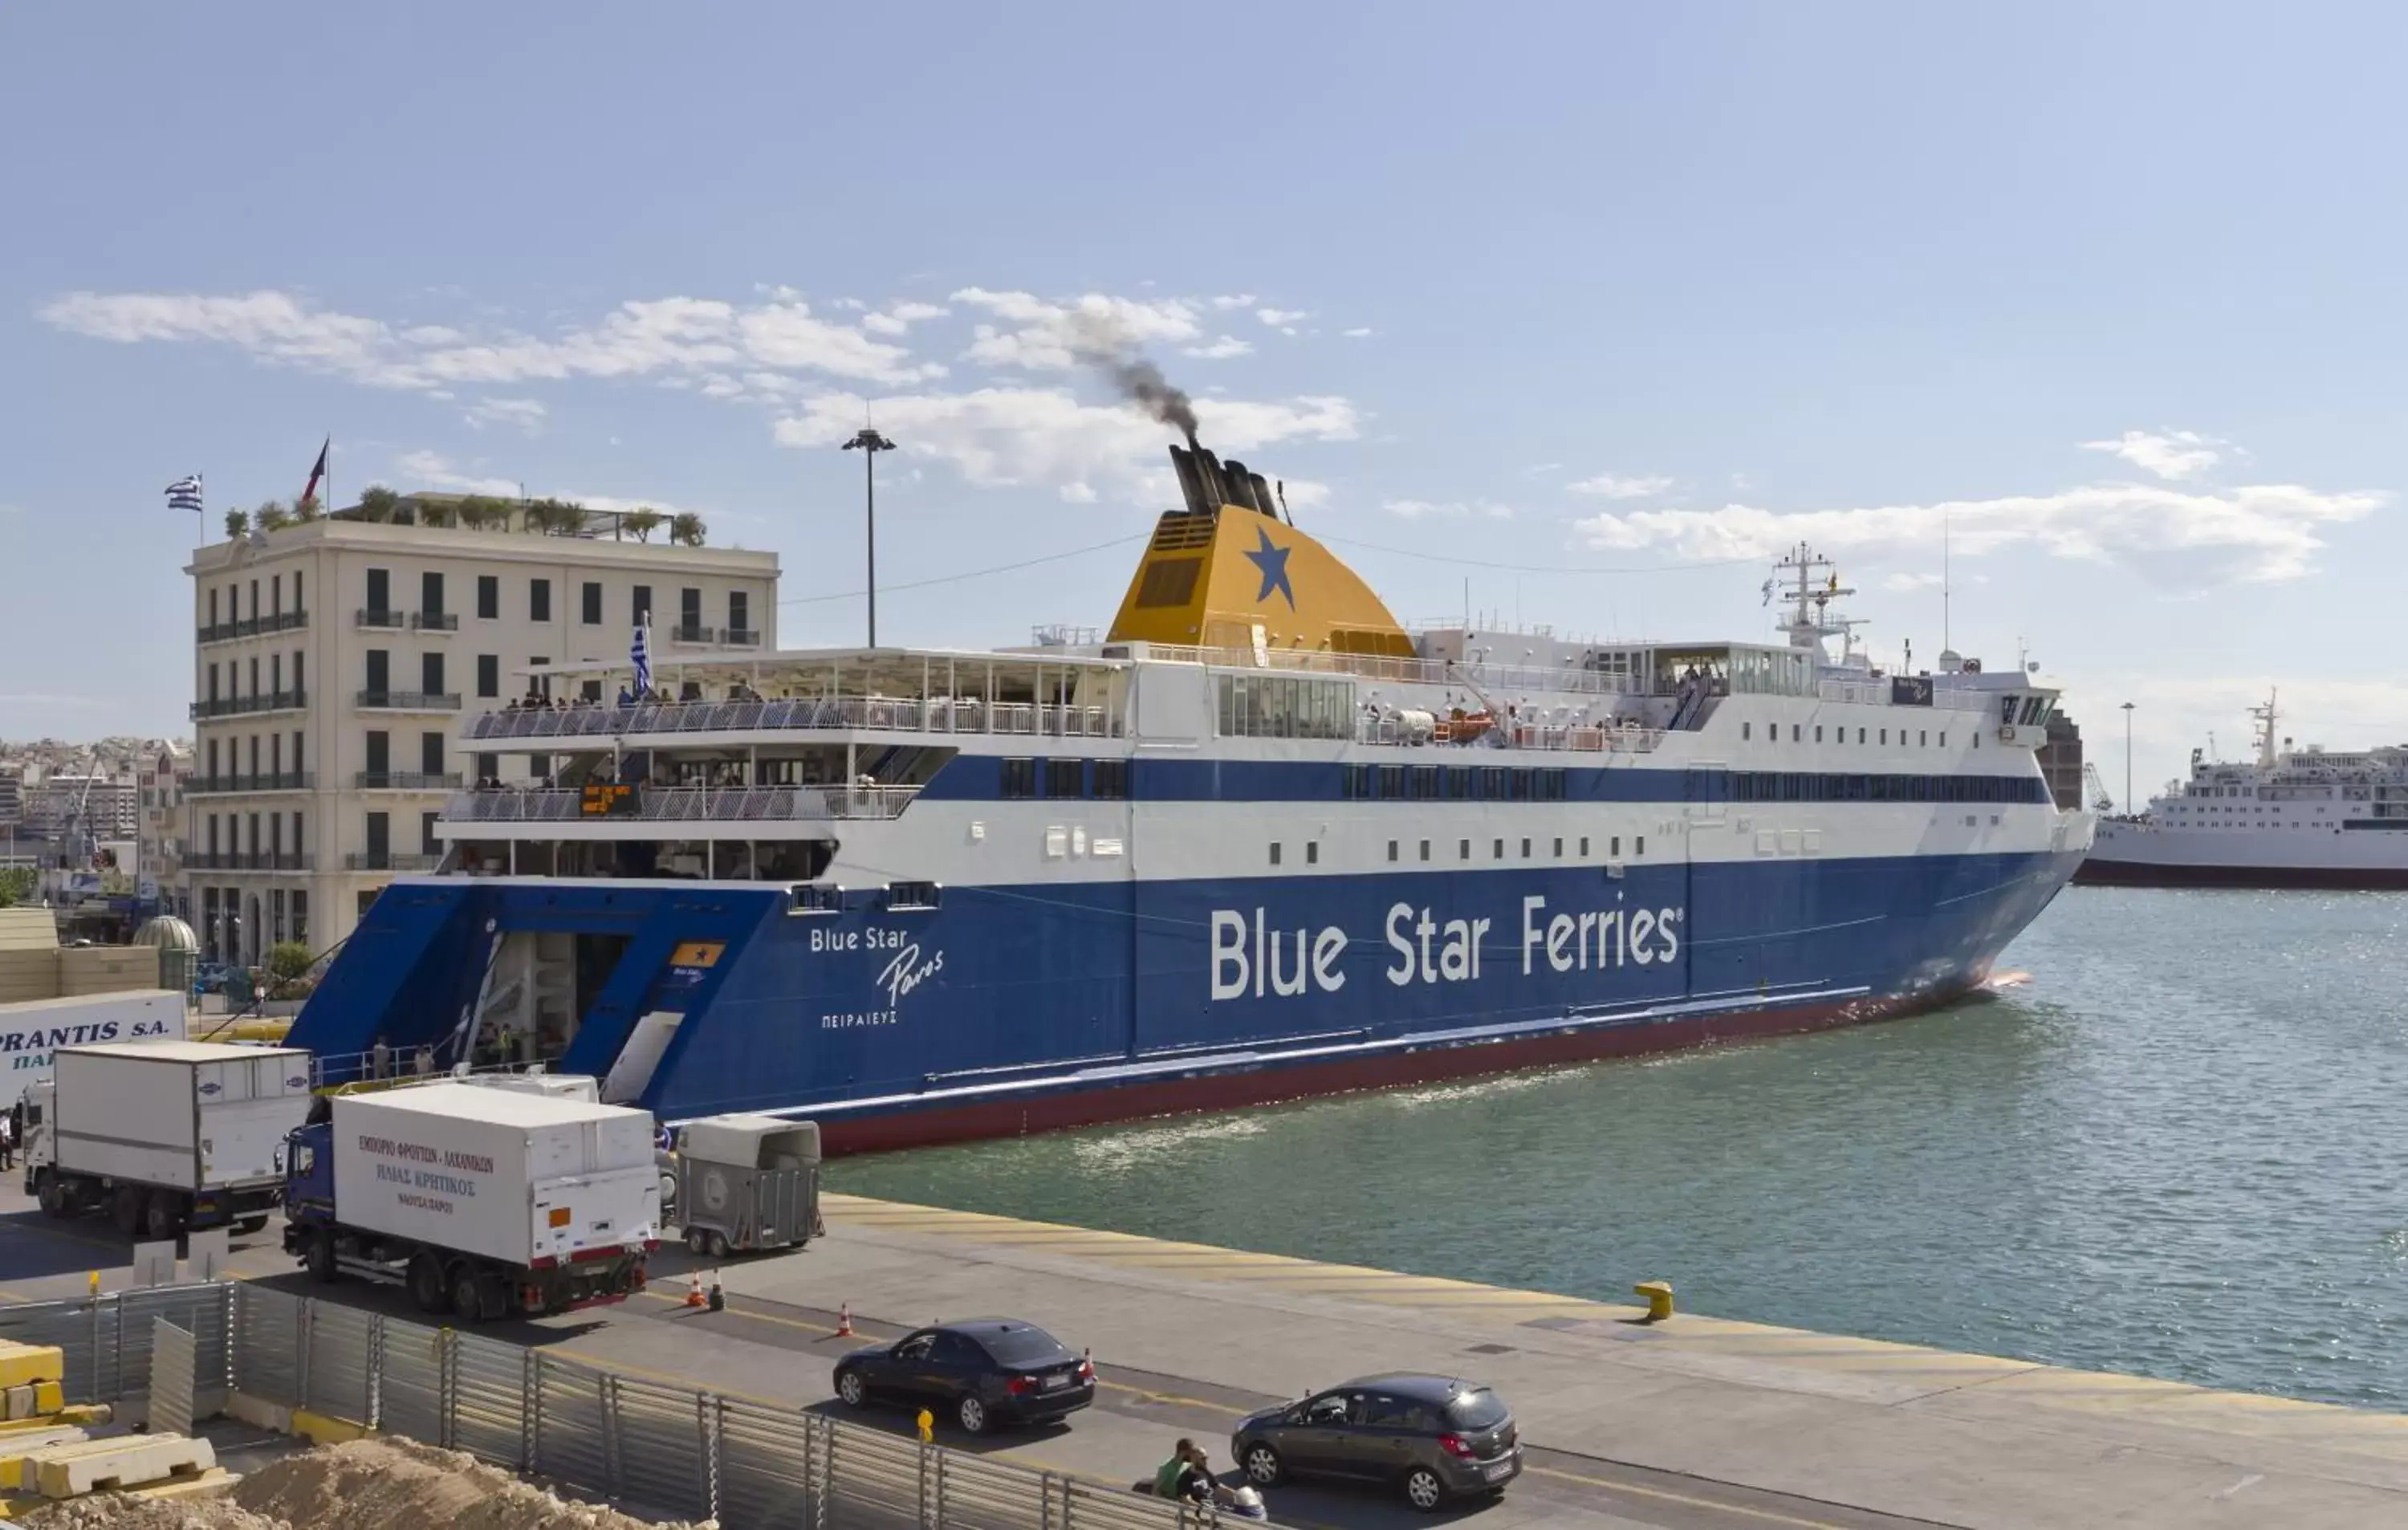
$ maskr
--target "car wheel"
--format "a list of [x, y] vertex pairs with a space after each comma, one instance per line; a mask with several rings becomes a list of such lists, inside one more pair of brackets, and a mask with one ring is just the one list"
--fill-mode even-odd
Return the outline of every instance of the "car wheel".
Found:
[[993, 1420], [987, 1406], [977, 1395], [966, 1395], [960, 1399], [957, 1408], [957, 1420], [964, 1433], [972, 1436], [985, 1435], [992, 1426]]
[[849, 1408], [859, 1408], [867, 1407], [868, 1400], [868, 1390], [865, 1380], [858, 1371], [847, 1370], [840, 1373], [836, 1380], [838, 1398]]
[[1404, 1492], [1408, 1501], [1415, 1509], [1424, 1512], [1432, 1512], [1442, 1507], [1445, 1499], [1445, 1488], [1438, 1475], [1428, 1466], [1415, 1466], [1409, 1470], [1404, 1480]]
[[1241, 1466], [1249, 1480], [1259, 1487], [1271, 1487], [1282, 1481], [1285, 1475], [1283, 1464], [1277, 1451], [1268, 1443], [1256, 1442], [1246, 1448], [1241, 1459]]

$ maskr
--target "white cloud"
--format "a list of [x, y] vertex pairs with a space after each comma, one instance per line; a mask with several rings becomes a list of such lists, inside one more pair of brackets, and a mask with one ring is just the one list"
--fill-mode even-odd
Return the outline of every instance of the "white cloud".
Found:
[[200, 342], [228, 345], [264, 362], [338, 376], [364, 385], [429, 392], [455, 383], [489, 385], [581, 377], [687, 376], [744, 364], [871, 382], [904, 383], [943, 375], [941, 365], [913, 363], [905, 348], [874, 339], [860, 327], [820, 320], [800, 301], [784, 298], [742, 308], [720, 300], [676, 297], [625, 302], [593, 323], [544, 338], [508, 331], [480, 336], [442, 324], [394, 326], [375, 319], [320, 308], [294, 294], [271, 291], [235, 295], [73, 293], [42, 307], [38, 316], [60, 329], [115, 343]]
[[1090, 293], [1059, 304], [1019, 291], [997, 292], [971, 286], [950, 294], [953, 302], [983, 310], [1015, 328], [979, 324], [964, 358], [988, 366], [1038, 370], [1068, 370], [1097, 355], [1114, 354], [1151, 344], [1184, 344], [1200, 339], [1202, 332], [1193, 305], [1182, 299], [1128, 299]]
[[1617, 501], [1654, 497], [1672, 488], [1676, 480], [1668, 477], [1621, 477], [1607, 472], [1567, 485], [1570, 492]]
[[1309, 310], [1286, 310], [1268, 307], [1255, 309], [1255, 315], [1260, 322], [1270, 327], [1285, 329], [1311, 316]]
[[1211, 307], [1221, 310], [1235, 310], [1252, 307], [1256, 301], [1254, 294], [1249, 293], [1216, 295], [1210, 300]]
[[1937, 587], [1942, 583], [1942, 576], [1935, 572], [1912, 573], [1899, 572], [1886, 575], [1881, 587], [1887, 592], [1905, 593]]
[[547, 408], [540, 401], [528, 398], [485, 397], [465, 412], [464, 419], [472, 428], [481, 430], [490, 425], [511, 425], [531, 436], [538, 433], [548, 414]]
[[868, 312], [862, 321], [862, 327], [870, 333], [890, 336], [903, 336], [910, 324], [949, 316], [951, 310], [934, 305], [908, 301], [896, 303], [882, 312]]
[[1734, 503], [1713, 510], [1680, 508], [1599, 514], [1575, 523], [1590, 546], [1613, 551], [1662, 549], [1691, 558], [1758, 558], [1802, 539], [1827, 553], [1937, 547], [1945, 525], [1958, 556], [1974, 556], [2028, 544], [2057, 558], [2130, 566], [2170, 588], [2197, 589], [2227, 582], [2288, 579], [2305, 574], [2324, 546], [2324, 529], [2361, 520], [2390, 501], [2388, 493], [2368, 491], [2329, 493], [2296, 485], [2270, 484], [2200, 493], [2143, 484], [2100, 484], [2051, 493], [1940, 503], [1784, 512]]
[[2109, 453], [2159, 478], [2178, 481], [2193, 479], [2222, 460], [2223, 450], [2229, 443], [2187, 430], [2169, 430], [2159, 434], [2129, 429], [2116, 439], [2083, 443], [2083, 450]]
[[1387, 500], [1383, 507], [1389, 513], [1404, 519], [1459, 519], [1463, 518], [1507, 519], [1512, 515], [1512, 508], [1484, 500], [1467, 502], [1435, 502], [1412, 499]]
[[[393, 460], [400, 492], [426, 491], [488, 495], [516, 501], [521, 495], [521, 485], [514, 479], [480, 475], [464, 469], [437, 452], [419, 449]], [[607, 494], [554, 492], [553, 497], [573, 501], [594, 510], [622, 512], [649, 508], [670, 515], [687, 508], [656, 499], [644, 499]], [[539, 498], [548, 492], [540, 487], [531, 487], [528, 492]]]
[[[903, 394], [870, 400], [853, 393], [828, 393], [802, 401], [799, 412], [777, 422], [778, 443], [796, 448], [833, 447], [855, 432], [867, 409], [905, 452], [949, 463], [970, 482], [982, 486], [1083, 486], [1091, 493], [1134, 502], [1158, 502], [1169, 495], [1163, 448], [1170, 438], [1166, 428], [1124, 405], [1083, 403], [1066, 389], [988, 387], [960, 393]], [[1204, 436], [1222, 451], [1249, 454], [1260, 447], [1289, 441], [1353, 439], [1360, 416], [1343, 397], [1310, 396], [1278, 401], [1195, 400]]]
[[1226, 335], [1208, 345], [1182, 348], [1183, 354], [1202, 359], [1214, 360], [1234, 358], [1251, 353], [1254, 348], [1250, 342]]
[[1372, 336], [1376, 332], [1372, 328], [1367, 326], [1349, 328], [1341, 331], [1341, 335], [1345, 337], [1356, 338]]
[[1282, 496], [1286, 507], [1292, 510], [1299, 508], [1310, 509], [1326, 506], [1330, 501], [1331, 492], [1328, 485], [1318, 481], [1289, 479], [1276, 481], [1276, 492]]
[[1062, 485], [1058, 492], [1061, 498], [1066, 502], [1073, 504], [1095, 504], [1098, 497], [1092, 486], [1082, 481], [1073, 481]]

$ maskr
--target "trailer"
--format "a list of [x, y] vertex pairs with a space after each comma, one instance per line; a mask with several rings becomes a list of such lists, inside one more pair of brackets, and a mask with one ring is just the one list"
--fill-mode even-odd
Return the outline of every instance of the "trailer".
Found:
[[466, 1322], [550, 1313], [624, 1300], [645, 1284], [647, 1257], [659, 1239], [660, 1193], [652, 1163], [653, 1120], [644, 1111], [597, 1104], [567, 1095], [443, 1081], [333, 1096], [325, 1114], [292, 1134], [285, 1194], [285, 1248], [321, 1282], [348, 1277], [403, 1286], [422, 1311], [451, 1313]]
[[695, 1120], [680, 1131], [677, 1203], [687, 1246], [696, 1253], [721, 1259], [732, 1251], [754, 1251], [803, 1246], [817, 1232], [821, 1152], [817, 1124], [764, 1115], [730, 1114]]
[[164, 1240], [186, 1231], [228, 1225], [251, 1233], [265, 1225], [283, 1192], [285, 1137], [307, 1118], [312, 1100], [308, 1052], [294, 1049], [173, 1040], [150, 1040], [61, 1047], [53, 1052], [53, 1077], [27, 1087], [22, 1098], [25, 1124], [24, 1186], [49, 1215], [62, 1219], [106, 1208], [119, 1231]]

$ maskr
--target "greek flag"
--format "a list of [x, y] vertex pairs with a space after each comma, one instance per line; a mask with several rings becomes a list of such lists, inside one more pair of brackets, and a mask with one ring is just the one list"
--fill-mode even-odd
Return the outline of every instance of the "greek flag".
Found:
[[639, 697], [652, 688], [652, 672], [649, 650], [649, 635], [647, 625], [639, 623], [634, 627], [631, 643], [630, 655], [634, 675], [634, 687]]
[[169, 485], [165, 492], [170, 510], [188, 510], [198, 513], [204, 510], [202, 479], [197, 474], [181, 479]]

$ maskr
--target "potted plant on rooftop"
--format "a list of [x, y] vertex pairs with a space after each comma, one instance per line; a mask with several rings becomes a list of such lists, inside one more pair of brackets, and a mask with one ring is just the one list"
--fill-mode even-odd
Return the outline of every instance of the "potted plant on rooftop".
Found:
[[708, 527], [702, 517], [694, 512], [686, 511], [676, 514], [670, 521], [669, 537], [672, 544], [693, 548], [704, 546]]

